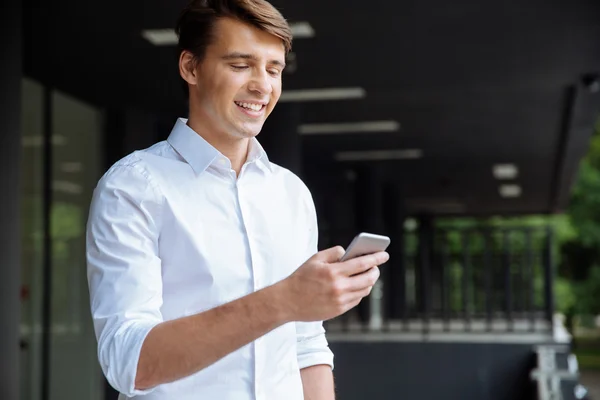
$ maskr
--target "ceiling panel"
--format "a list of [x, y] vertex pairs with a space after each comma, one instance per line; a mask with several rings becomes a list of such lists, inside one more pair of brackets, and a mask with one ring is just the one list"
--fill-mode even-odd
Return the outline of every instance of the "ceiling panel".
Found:
[[[600, 73], [600, 2], [589, 0], [560, 1], [524, 0], [490, 1], [458, 0], [364, 1], [350, 0], [307, 1], [275, 0], [275, 4], [290, 21], [309, 20], [316, 32], [316, 38], [295, 40], [297, 71], [284, 75], [285, 90], [331, 87], [360, 86], [368, 92], [365, 99], [302, 104], [302, 124], [382, 120], [395, 120], [401, 124], [400, 132], [318, 136], [302, 138], [307, 180], [319, 183], [323, 168], [334, 168], [333, 153], [344, 150], [401, 149], [419, 148], [424, 153], [421, 160], [386, 162], [385, 169], [417, 204], [457, 197], [466, 205], [466, 213], [550, 211], [559, 170], [573, 171], [579, 156], [563, 157], [562, 146], [573, 138], [584, 142], [592, 127], [590, 121], [600, 110], [599, 102], [569, 103], [568, 90], [580, 86], [583, 74]], [[141, 108], [151, 113], [182, 114], [185, 109], [178, 74], [176, 49], [153, 47], [139, 36], [143, 28], [172, 28], [185, 1], [146, 0], [142, 3], [111, 0], [91, 4], [73, 0], [50, 1], [26, 14], [25, 72], [38, 80], [51, 76], [53, 86], [100, 106]], [[494, 162], [518, 162], [522, 169], [523, 197], [506, 201], [497, 195], [497, 183], [488, 175]], [[584, 123], [571, 133], [566, 119], [573, 104], [582, 109], [575, 113]], [[559, 164], [561, 159], [568, 159], [568, 165]]]

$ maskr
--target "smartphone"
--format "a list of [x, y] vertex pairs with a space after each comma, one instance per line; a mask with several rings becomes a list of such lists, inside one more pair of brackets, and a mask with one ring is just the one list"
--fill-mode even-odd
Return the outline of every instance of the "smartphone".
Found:
[[354, 238], [348, 247], [345, 253], [340, 260], [342, 262], [357, 257], [378, 252], [385, 251], [389, 245], [391, 241], [389, 237], [385, 236], [368, 233], [363, 232], [354, 237]]

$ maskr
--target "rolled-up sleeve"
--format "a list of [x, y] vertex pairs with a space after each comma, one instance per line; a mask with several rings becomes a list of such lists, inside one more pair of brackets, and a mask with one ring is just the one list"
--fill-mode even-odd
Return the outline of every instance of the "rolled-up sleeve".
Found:
[[[334, 356], [329, 347], [322, 321], [314, 322], [296, 322], [297, 342], [297, 356], [299, 368], [301, 369], [316, 365], [329, 365], [333, 370], [334, 364], [333, 362]], [[318, 250], [318, 229], [316, 213], [313, 200], [307, 188], [305, 194], [305, 200], [309, 232], [306, 253], [306, 259], [312, 257]]]
[[333, 369], [334, 364], [333, 361], [334, 356], [332, 352], [329, 348], [322, 322], [296, 322], [297, 340], [297, 356], [299, 368], [301, 369], [316, 365], [329, 365]]
[[158, 243], [162, 196], [146, 172], [138, 163], [114, 165], [99, 182], [94, 192], [88, 220], [86, 237], [87, 271], [92, 316], [98, 345], [98, 356], [101, 367], [109, 383], [119, 392], [129, 397], [149, 393], [152, 389], [143, 391], [135, 389], [136, 372], [142, 344], [152, 328], [163, 321], [160, 309], [162, 302], [161, 262], [158, 256]]

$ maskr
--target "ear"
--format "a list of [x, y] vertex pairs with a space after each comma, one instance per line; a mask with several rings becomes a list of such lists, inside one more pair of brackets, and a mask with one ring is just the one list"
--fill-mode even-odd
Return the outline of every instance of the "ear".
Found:
[[186, 50], [183, 50], [180, 55], [179, 62], [179, 69], [180, 75], [188, 84], [193, 85], [197, 85], [196, 61], [194, 55], [190, 52]]

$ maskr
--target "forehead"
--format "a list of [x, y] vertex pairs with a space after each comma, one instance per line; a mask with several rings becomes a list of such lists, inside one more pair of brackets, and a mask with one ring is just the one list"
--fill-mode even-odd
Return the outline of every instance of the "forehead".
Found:
[[213, 41], [208, 48], [208, 52], [215, 52], [219, 54], [230, 52], [241, 52], [248, 53], [260, 58], [275, 58], [284, 61], [285, 55], [285, 49], [281, 39], [267, 32], [261, 30], [251, 25], [232, 18], [220, 18], [215, 25], [213, 35]]

